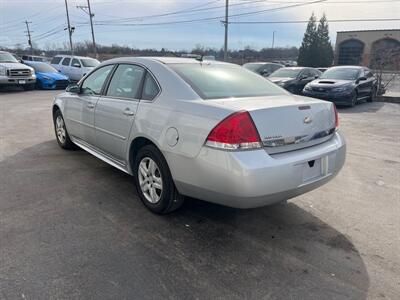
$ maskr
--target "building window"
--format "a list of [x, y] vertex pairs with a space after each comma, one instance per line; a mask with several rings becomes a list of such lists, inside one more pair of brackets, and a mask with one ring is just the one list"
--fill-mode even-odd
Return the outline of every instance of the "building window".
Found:
[[400, 41], [393, 39], [389, 38], [385, 38], [374, 42], [372, 46], [370, 63], [370, 67], [374, 69], [381, 70], [395, 70], [400, 68]]
[[361, 62], [364, 49], [364, 44], [360, 41], [352, 39], [353, 40], [348, 40], [341, 43], [339, 47], [339, 52], [338, 65], [360, 65]]

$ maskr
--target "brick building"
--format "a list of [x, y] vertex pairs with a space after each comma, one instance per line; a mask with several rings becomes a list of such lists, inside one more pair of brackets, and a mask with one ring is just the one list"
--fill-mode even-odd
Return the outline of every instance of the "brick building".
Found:
[[394, 58], [387, 62], [385, 69], [398, 69], [400, 65], [400, 29], [390, 29], [388, 30], [376, 30], [354, 31], [343, 31], [337, 32], [336, 46], [335, 51], [335, 65], [361, 65], [374, 68], [378, 58], [381, 59], [386, 55], [385, 59], [387, 59], [387, 53], [394, 57]]

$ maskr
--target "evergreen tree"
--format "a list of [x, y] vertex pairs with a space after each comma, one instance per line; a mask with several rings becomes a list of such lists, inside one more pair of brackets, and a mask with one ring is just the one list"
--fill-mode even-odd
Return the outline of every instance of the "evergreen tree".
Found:
[[317, 35], [316, 18], [313, 12], [308, 23], [306, 31], [303, 38], [302, 44], [299, 50], [298, 63], [299, 66], [312, 66], [314, 60], [317, 55], [317, 50], [316, 43], [317, 39]]
[[329, 28], [325, 14], [323, 14], [323, 16], [320, 20], [318, 26], [317, 33], [318, 47], [319, 49], [318, 54], [318, 67], [329, 67], [332, 65], [334, 53], [333, 54], [333, 49], [330, 41], [329, 34]]

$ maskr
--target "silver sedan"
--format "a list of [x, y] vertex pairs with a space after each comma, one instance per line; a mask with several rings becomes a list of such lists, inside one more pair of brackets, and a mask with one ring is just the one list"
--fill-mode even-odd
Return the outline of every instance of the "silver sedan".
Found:
[[170, 212], [180, 207], [184, 199], [184, 195], [237, 208], [249, 208], [267, 205], [291, 198], [317, 188], [332, 179], [344, 165], [346, 150], [345, 141], [338, 129], [338, 117], [334, 103], [292, 95], [261, 77], [239, 66], [220, 62], [178, 58], [120, 58], [104, 62], [76, 85], [69, 86], [66, 92], [54, 98], [53, 116], [57, 141], [62, 148], [71, 149], [78, 146], [120, 170], [133, 175], [140, 199], [151, 211], [161, 214]]

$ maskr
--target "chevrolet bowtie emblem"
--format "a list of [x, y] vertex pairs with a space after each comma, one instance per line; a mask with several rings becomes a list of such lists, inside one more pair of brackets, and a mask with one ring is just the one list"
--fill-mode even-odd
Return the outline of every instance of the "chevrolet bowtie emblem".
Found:
[[303, 121], [305, 124], [310, 124], [312, 121], [313, 120], [309, 117], [305, 117]]

